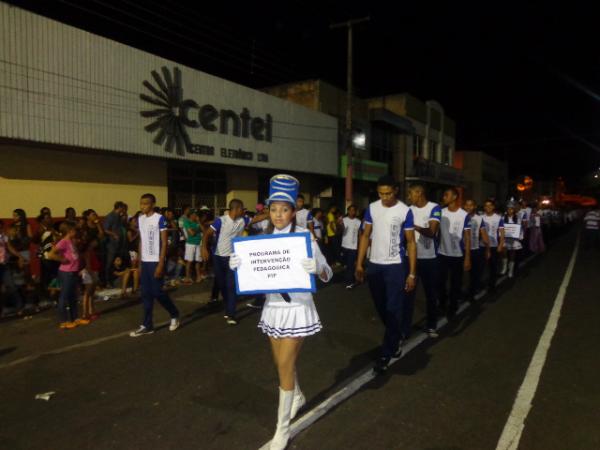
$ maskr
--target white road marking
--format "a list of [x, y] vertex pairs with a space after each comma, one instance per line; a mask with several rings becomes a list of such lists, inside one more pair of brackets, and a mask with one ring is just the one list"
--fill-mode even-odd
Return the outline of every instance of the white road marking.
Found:
[[[343, 387], [294, 422], [291, 426], [290, 439], [309, 427], [330, 411], [333, 408], [348, 399], [362, 387], [376, 377], [371, 367], [363, 371]], [[402, 354], [399, 358], [395, 358], [390, 361], [390, 365], [394, 364], [423, 342], [429, 338], [425, 332], [421, 332], [412, 338], [404, 345]], [[439, 330], [446, 326], [449, 321], [445, 317], [438, 320], [437, 329]], [[537, 255], [532, 255], [521, 262], [520, 266], [523, 267], [534, 259]], [[464, 303], [458, 308], [457, 315], [471, 306], [469, 303]], [[487, 290], [483, 290], [474, 297], [478, 300], [487, 295]], [[500, 285], [504, 281], [508, 280], [508, 276], [502, 276], [497, 281], [496, 285]], [[269, 450], [271, 440], [262, 446], [259, 450]]]
[[525, 425], [525, 421], [532, 406], [532, 402], [538, 386], [542, 370], [544, 366], [554, 333], [555, 333], [566, 293], [573, 271], [579, 248], [580, 235], [578, 235], [570, 261], [559, 289], [547, 322], [534, 353], [524, 379], [517, 394], [511, 411], [495, 450], [514, 450], [518, 448], [521, 436]]

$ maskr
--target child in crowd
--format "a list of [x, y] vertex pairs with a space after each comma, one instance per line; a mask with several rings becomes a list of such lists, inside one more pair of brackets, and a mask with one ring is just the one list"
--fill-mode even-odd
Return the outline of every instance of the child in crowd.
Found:
[[[17, 263], [19, 266], [23, 266], [25, 262], [24, 258], [21, 255], [12, 245], [8, 237], [4, 232], [4, 223], [0, 220], [0, 297], [3, 291], [9, 292], [6, 284], [10, 284], [10, 274], [8, 265], [9, 261], [9, 255], [13, 255], [17, 259]], [[4, 313], [4, 303], [0, 301], [0, 305]]]
[[95, 293], [99, 280], [99, 274], [102, 268], [101, 262], [97, 255], [96, 249], [97, 250], [99, 243], [98, 238], [92, 237], [86, 244], [83, 250], [83, 254], [85, 262], [85, 266], [81, 271], [82, 282], [84, 286], [83, 305], [83, 311], [82, 318], [89, 320], [96, 320], [99, 315], [94, 312], [93, 301]]
[[184, 221], [185, 233], [186, 237], [185, 252], [186, 277], [184, 281], [185, 284], [192, 284], [192, 278], [191, 276], [192, 268], [194, 264], [196, 283], [200, 283], [203, 278], [202, 265], [202, 259], [200, 253], [200, 247], [202, 236], [202, 231], [199, 214], [196, 210], [192, 210], [188, 219]]
[[91, 322], [86, 319], [78, 319], [77, 308], [77, 294], [78, 276], [81, 264], [79, 253], [76, 246], [77, 231], [74, 224], [65, 221], [60, 226], [59, 230], [61, 234], [62, 238], [50, 252], [50, 258], [60, 262], [58, 273], [58, 279], [61, 288], [58, 307], [61, 329], [72, 329], [79, 325], [86, 325]]
[[130, 279], [133, 278], [133, 289], [132, 294], [138, 290], [139, 286], [139, 272], [136, 267], [132, 267], [130, 263], [124, 258], [117, 256], [114, 261], [111, 273], [113, 277], [113, 284], [116, 279], [121, 287], [121, 297], [127, 297], [127, 289], [129, 286]]

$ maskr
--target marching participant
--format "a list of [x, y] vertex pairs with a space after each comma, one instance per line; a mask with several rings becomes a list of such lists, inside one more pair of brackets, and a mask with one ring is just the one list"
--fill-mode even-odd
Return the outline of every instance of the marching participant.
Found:
[[520, 234], [518, 238], [510, 237], [505, 237], [505, 245], [508, 263], [508, 278], [514, 278], [515, 267], [517, 264], [517, 252], [522, 249], [522, 241], [524, 237], [524, 227], [526, 226], [526, 222], [522, 215], [519, 215], [517, 211], [517, 204], [513, 201], [509, 201], [507, 204], [507, 212], [504, 218], [505, 229], [507, 224], [515, 224], [520, 225]]
[[475, 301], [476, 297], [480, 290], [481, 286], [481, 280], [486, 262], [490, 257], [490, 243], [486, 228], [483, 224], [483, 217], [477, 213], [477, 205], [474, 200], [470, 199], [465, 202], [464, 208], [467, 212], [470, 219], [471, 239], [471, 268], [469, 282], [468, 300], [471, 302]]
[[353, 289], [355, 286], [355, 268], [357, 255], [358, 239], [361, 226], [361, 220], [357, 218], [357, 207], [351, 204], [347, 209], [347, 216], [343, 218], [343, 221], [341, 225], [343, 229], [342, 234], [342, 251], [346, 266], [346, 289]]
[[302, 194], [298, 194], [296, 202], [296, 223], [299, 227], [307, 229], [314, 235], [314, 219], [311, 211], [305, 208], [305, 199]]
[[[418, 278], [421, 282], [426, 295], [426, 331], [429, 337], [434, 338], [438, 337], [437, 329], [437, 288], [438, 264], [437, 251], [435, 239], [438, 233], [441, 217], [441, 209], [439, 204], [427, 200], [424, 186], [418, 184], [410, 186], [408, 193], [408, 199], [411, 204], [410, 208], [413, 213], [417, 254], [417, 266]], [[412, 326], [412, 321], [416, 289], [410, 295], [408, 314], [404, 317], [403, 334], [406, 339]]]
[[[365, 275], [364, 264], [370, 239], [371, 251], [367, 271], [367, 279], [376, 309], [385, 327], [385, 332], [379, 358], [374, 367], [375, 373], [384, 373], [392, 357], [398, 357], [401, 350], [400, 343], [402, 336], [402, 317], [408, 300], [407, 293], [413, 290], [416, 282], [417, 256], [413, 219], [413, 213], [407, 205], [397, 199], [397, 185], [392, 176], [383, 176], [378, 180], [377, 189], [380, 200], [370, 204], [365, 213], [364, 222], [364, 230], [360, 239], [355, 275], [358, 282], [363, 282]], [[403, 245], [405, 239], [408, 258], [403, 255]]]
[[484, 202], [484, 209], [483, 224], [486, 230], [489, 241], [488, 253], [489, 251], [488, 263], [489, 269], [488, 284], [488, 288], [491, 292], [495, 291], [498, 272], [498, 260], [504, 252], [505, 241], [504, 232], [504, 222], [502, 217], [496, 211], [496, 205], [493, 200], [489, 199]]
[[[290, 422], [305, 403], [305, 398], [299, 387], [296, 371], [296, 363], [304, 338], [320, 331], [322, 326], [310, 292], [292, 292], [294, 293], [267, 294], [260, 321], [258, 327], [269, 336], [275, 364], [278, 371], [280, 385], [279, 390], [279, 402], [277, 428], [270, 446], [271, 450], [283, 450], [287, 445], [290, 434]], [[270, 224], [265, 234], [280, 234], [307, 232], [309, 231], [296, 225], [295, 216], [296, 199], [299, 186], [298, 180], [289, 175], [276, 175], [271, 179], [269, 201]], [[325, 283], [334, 276], [315, 240], [311, 236], [312, 258], [307, 258], [302, 261], [302, 266], [308, 273], [315, 274]], [[241, 264], [241, 258], [233, 253], [229, 260], [229, 265], [232, 270], [237, 270]]]
[[[442, 210], [442, 215], [440, 229], [440, 238], [439, 259], [440, 275], [438, 279], [439, 287], [439, 300], [441, 305], [445, 310], [449, 319], [456, 314], [461, 291], [463, 272], [471, 270], [471, 243], [470, 220], [466, 211], [459, 206], [459, 194], [456, 188], [450, 187], [443, 193], [443, 202], [445, 206]], [[449, 276], [450, 280], [450, 292], [448, 297], [446, 285]], [[447, 303], [449, 296], [449, 306]]]

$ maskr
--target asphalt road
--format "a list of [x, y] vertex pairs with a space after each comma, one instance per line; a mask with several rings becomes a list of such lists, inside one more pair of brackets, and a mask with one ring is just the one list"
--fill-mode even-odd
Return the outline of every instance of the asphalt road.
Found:
[[[277, 379], [266, 338], [257, 330], [258, 313], [240, 305], [242, 319], [238, 327], [226, 327], [219, 307], [204, 305], [208, 297], [204, 287], [179, 288], [173, 295], [184, 316], [183, 326], [174, 333], [162, 326], [154, 335], [133, 339], [125, 334], [137, 326], [141, 316], [140, 302], [112, 300], [99, 305], [105, 311], [98, 322], [66, 332], [56, 329], [54, 313], [46, 312], [29, 319], [0, 323], [0, 448], [13, 450], [132, 449], [258, 449], [271, 438], [276, 421]], [[547, 253], [530, 262], [514, 282], [504, 283], [493, 297], [488, 296], [452, 321], [437, 340], [426, 340], [391, 367], [387, 374], [371, 382], [292, 440], [290, 449], [407, 449], [440, 450], [495, 449], [549, 314], [575, 244], [575, 228], [551, 244]], [[600, 448], [600, 360], [597, 355], [600, 342], [600, 255], [581, 249], [557, 328], [521, 440], [519, 449], [584, 450]], [[382, 332], [365, 285], [349, 292], [336, 283], [321, 288], [316, 299], [325, 330], [306, 341], [299, 364], [299, 379], [312, 409], [371, 364]], [[423, 296], [417, 303], [416, 329], [422, 324]], [[34, 400], [36, 394], [55, 391], [49, 401]], [[155, 316], [157, 323], [167, 321], [166, 313], [157, 307]]]

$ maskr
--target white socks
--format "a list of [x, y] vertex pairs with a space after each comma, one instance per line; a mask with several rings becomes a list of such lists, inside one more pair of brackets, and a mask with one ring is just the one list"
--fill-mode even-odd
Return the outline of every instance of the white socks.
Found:
[[295, 390], [286, 391], [280, 388], [279, 389], [279, 400], [278, 415], [277, 428], [270, 445], [270, 450], [284, 450], [289, 440], [290, 434], [290, 424], [291, 416], [290, 416]]

